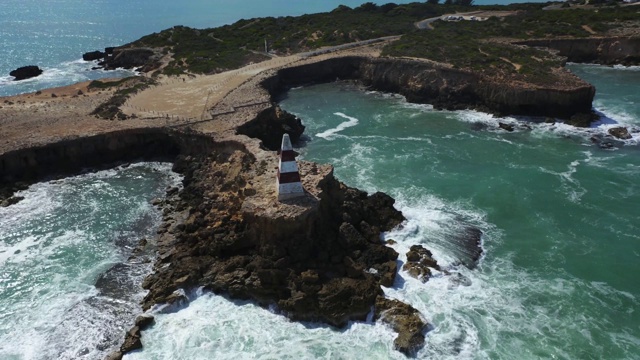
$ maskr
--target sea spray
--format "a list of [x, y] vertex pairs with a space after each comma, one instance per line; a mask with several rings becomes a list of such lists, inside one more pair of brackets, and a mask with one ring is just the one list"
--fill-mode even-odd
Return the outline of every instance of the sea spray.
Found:
[[149, 204], [152, 198], [162, 196], [165, 187], [178, 185], [179, 177], [170, 171], [172, 164], [158, 163], [141, 163], [118, 169], [98, 172], [49, 182], [38, 183], [17, 194], [26, 198], [22, 201], [7, 208], [0, 208], [0, 277], [2, 285], [0, 296], [0, 358], [23, 359], [100, 359], [122, 341], [122, 334], [141, 310], [138, 304], [144, 294], [140, 286], [142, 279], [150, 270], [150, 262], [139, 261], [127, 262], [130, 250], [141, 237], [151, 238], [160, 220], [160, 214]]

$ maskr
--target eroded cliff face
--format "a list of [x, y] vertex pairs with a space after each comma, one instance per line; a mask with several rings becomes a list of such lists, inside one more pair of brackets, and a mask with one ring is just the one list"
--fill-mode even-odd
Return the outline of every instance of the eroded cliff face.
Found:
[[[381, 286], [391, 286], [397, 273], [397, 252], [381, 243], [380, 234], [400, 224], [405, 218], [393, 206], [394, 200], [383, 193], [369, 194], [346, 186], [334, 179], [332, 166], [300, 162], [300, 172], [309, 194], [304, 198], [287, 203], [277, 202], [275, 192], [266, 197], [259, 185], [265, 175], [271, 184], [275, 174], [266, 172], [247, 150], [215, 151], [203, 156], [178, 157], [174, 168], [185, 175], [180, 207], [189, 211], [184, 223], [164, 227], [158, 245], [159, 252], [153, 273], [144, 280], [143, 287], [149, 290], [143, 304], [146, 309], [156, 304], [181, 302], [182, 296], [179, 290], [200, 287], [235, 298], [250, 299], [264, 305], [276, 305], [278, 310], [293, 320], [318, 321], [342, 328], [349, 320], [364, 320], [383, 295]], [[411, 354], [423, 345], [426, 324], [416, 310], [404, 304], [410, 311], [388, 319], [397, 324], [408, 323], [412, 326], [396, 326], [403, 331], [396, 344], [398, 350]], [[378, 313], [391, 309], [386, 307]]]
[[[384, 295], [380, 286], [392, 286], [397, 272], [397, 253], [382, 243], [380, 234], [400, 224], [405, 218], [393, 207], [394, 199], [382, 193], [369, 194], [346, 186], [334, 179], [332, 166], [301, 162], [300, 169], [307, 196], [290, 203], [278, 203], [275, 188], [275, 170], [269, 166], [277, 163], [276, 154], [248, 147], [253, 140], [243, 139], [219, 141], [201, 133], [149, 128], [113, 132], [84, 138], [66, 140], [41, 147], [18, 150], [0, 155], [3, 185], [11, 186], [17, 181], [34, 182], [46, 177], [70, 175], [88, 167], [103, 168], [127, 161], [159, 159], [174, 161], [174, 170], [184, 175], [184, 190], [170, 189], [164, 210], [164, 218], [155, 243], [157, 254], [154, 272], [145, 279], [143, 286], [150, 291], [143, 302], [144, 309], [162, 303], [173, 303], [182, 299], [180, 291], [200, 287], [235, 298], [250, 299], [264, 305], [275, 305], [285, 315], [295, 320], [320, 321], [340, 328], [351, 320], [364, 320]], [[383, 319], [402, 331], [396, 343], [397, 349], [409, 355], [423, 346], [426, 323], [410, 305], [402, 305], [406, 309]], [[137, 325], [127, 334], [125, 346], [113, 354], [117, 358], [128, 351], [141, 346], [139, 329]], [[376, 313], [393, 311], [394, 305], [386, 302]]]
[[518, 42], [515, 44], [537, 47], [544, 47], [555, 50], [562, 56], [567, 57], [567, 61], [579, 63], [594, 63], [608, 65], [622, 64], [627, 66], [640, 64], [640, 37], [612, 37], [608, 38], [581, 38], [573, 39], [569, 38], [559, 39], [544, 39], [530, 40]]
[[84, 169], [93, 168], [104, 168], [112, 166], [116, 163], [129, 162], [139, 160], [150, 160], [163, 159], [171, 161], [180, 153], [189, 154], [208, 151], [215, 146], [211, 138], [203, 135], [169, 130], [164, 128], [148, 128], [117, 131], [87, 137], [64, 140], [43, 146], [11, 151], [0, 155], [0, 186], [20, 182], [32, 182], [41, 180], [45, 177], [55, 177], [66, 176], [77, 173]]
[[521, 83], [506, 83], [486, 78], [476, 73], [449, 68], [433, 63], [418, 60], [378, 58], [343, 57], [281, 70], [273, 77], [264, 81], [263, 85], [275, 98], [288, 88], [318, 82], [326, 82], [338, 79], [356, 79], [375, 90], [397, 93], [405, 96], [409, 102], [433, 104], [435, 108], [453, 110], [470, 108], [502, 115], [521, 115], [569, 118], [577, 114], [590, 112], [595, 89], [592, 85], [578, 79], [567, 73], [562, 75], [570, 78], [571, 85], [563, 84], [553, 87], [544, 87]]

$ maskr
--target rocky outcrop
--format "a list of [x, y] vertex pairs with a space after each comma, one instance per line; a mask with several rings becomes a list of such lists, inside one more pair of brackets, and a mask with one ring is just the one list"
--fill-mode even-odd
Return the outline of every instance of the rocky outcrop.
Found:
[[99, 60], [105, 57], [107, 55], [103, 52], [99, 51], [91, 51], [93, 52], [88, 52], [83, 54], [82, 57], [84, 61], [92, 61]]
[[249, 121], [237, 128], [237, 133], [251, 137], [260, 139], [265, 147], [270, 150], [278, 150], [281, 144], [282, 137], [285, 133], [289, 134], [291, 140], [295, 145], [304, 131], [305, 127], [299, 118], [283, 110], [278, 106], [273, 106], [260, 112], [254, 120]]
[[614, 128], [609, 128], [608, 133], [618, 139], [627, 140], [632, 138], [626, 127], [616, 127]]
[[607, 65], [621, 64], [624, 65], [640, 65], [640, 37], [609, 37], [607, 38], [572, 38], [550, 39], [537, 39], [517, 42], [516, 44], [537, 47], [543, 47], [555, 50], [559, 55], [565, 56], [569, 62], [586, 63], [595, 63]]
[[397, 93], [405, 96], [409, 102], [433, 104], [435, 108], [453, 110], [471, 108], [503, 115], [523, 115], [568, 118], [579, 113], [590, 113], [595, 87], [568, 73], [564, 74], [572, 85], [562, 85], [545, 87], [522, 83], [506, 83], [489, 79], [472, 72], [449, 68], [433, 63], [417, 60], [380, 58], [342, 57], [280, 70], [275, 76], [264, 81], [263, 86], [276, 98], [289, 88], [316, 82], [334, 81], [338, 79], [356, 79], [374, 90]]
[[440, 268], [436, 260], [432, 258], [432, 253], [421, 245], [413, 245], [407, 253], [407, 261], [403, 266], [403, 270], [407, 271], [411, 276], [425, 282], [432, 276], [431, 269], [439, 270]]
[[193, 209], [183, 226], [174, 229], [175, 241], [159, 247], [159, 257], [152, 273], [142, 285], [150, 291], [144, 301], [144, 308], [167, 301], [178, 289], [200, 287], [239, 299], [251, 299], [263, 305], [275, 304], [282, 313], [295, 320], [321, 321], [340, 328], [350, 320], [364, 320], [382, 291], [380, 285], [395, 277], [395, 261], [398, 254], [379, 240], [380, 231], [389, 229], [403, 221], [402, 214], [393, 208], [393, 199], [381, 193], [371, 195], [345, 186], [333, 178], [331, 168], [302, 163], [300, 172], [304, 179], [314, 172], [324, 175], [318, 186], [318, 199], [308, 198], [302, 205], [306, 209], [292, 216], [285, 208], [266, 214], [248, 205], [255, 193], [251, 185], [252, 174], [257, 164], [247, 152], [239, 150], [232, 152], [216, 152], [199, 159], [178, 159], [175, 168], [185, 174], [185, 187], [181, 195], [187, 208]]
[[154, 70], [160, 66], [159, 62], [162, 57], [162, 54], [153, 49], [147, 48], [113, 48], [111, 54], [107, 53], [104, 61], [99, 63], [103, 67], [108, 70], [113, 70], [117, 68], [131, 69], [141, 67], [141, 71], [145, 72]]
[[376, 299], [375, 310], [375, 318], [383, 321], [391, 325], [392, 327], [399, 335], [394, 341], [394, 348], [408, 356], [414, 356], [419, 349], [424, 345], [425, 339], [424, 334], [428, 325], [422, 318], [419, 312], [411, 306], [394, 299], [388, 299], [380, 296]]
[[10, 72], [9, 75], [14, 77], [14, 81], [18, 81], [36, 77], [42, 74], [44, 72], [39, 67], [34, 65], [24, 66]]

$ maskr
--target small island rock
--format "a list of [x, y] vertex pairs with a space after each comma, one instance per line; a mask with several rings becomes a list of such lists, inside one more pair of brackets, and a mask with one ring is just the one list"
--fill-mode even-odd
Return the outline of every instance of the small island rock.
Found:
[[42, 74], [44, 71], [37, 66], [33, 65], [21, 67], [15, 70], [11, 71], [9, 75], [15, 77], [14, 81], [18, 81], [36, 77]]
[[630, 139], [632, 138], [627, 129], [628, 128], [622, 127], [617, 127], [615, 128], [610, 128], [608, 131], [609, 134], [619, 139], [625, 140]]

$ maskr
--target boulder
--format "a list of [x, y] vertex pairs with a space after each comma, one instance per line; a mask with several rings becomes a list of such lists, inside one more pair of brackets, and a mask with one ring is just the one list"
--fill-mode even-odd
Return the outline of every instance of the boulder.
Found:
[[615, 128], [610, 128], [608, 131], [609, 134], [619, 139], [625, 140], [630, 139], [632, 138], [627, 129], [628, 128], [622, 127], [617, 127]]
[[424, 346], [425, 338], [423, 332], [427, 329], [427, 324], [421, 317], [419, 311], [409, 305], [394, 299], [387, 299], [382, 296], [376, 298], [374, 314], [376, 320], [380, 319], [384, 322], [388, 323], [398, 333], [398, 337], [394, 341], [394, 348], [408, 356], [415, 356], [416, 352]]
[[155, 320], [153, 316], [148, 314], [141, 314], [143, 315], [138, 316], [135, 321], [135, 326], [139, 327], [142, 331], [146, 329], [150, 326], [154, 324]]
[[105, 57], [105, 53], [104, 53], [100, 51], [94, 51], [90, 52], [84, 53], [82, 57], [84, 61], [93, 61], [101, 59]]
[[142, 348], [141, 336], [140, 327], [134, 325], [125, 335], [125, 339], [124, 343], [120, 346], [120, 353], [125, 354], [132, 351], [137, 350]]
[[500, 122], [499, 123], [499, 128], [509, 132], [513, 132], [514, 131], [514, 127], [512, 125]]
[[431, 277], [431, 268], [439, 270], [440, 268], [436, 260], [432, 258], [432, 253], [420, 245], [413, 245], [407, 253], [407, 262], [403, 265], [403, 270], [408, 272], [410, 276], [411, 276], [425, 282]]
[[27, 66], [21, 67], [15, 70], [11, 71], [9, 75], [15, 77], [14, 81], [18, 81], [31, 78], [36, 77], [42, 74], [44, 72], [39, 67], [34, 65]]

